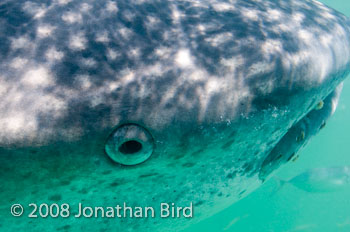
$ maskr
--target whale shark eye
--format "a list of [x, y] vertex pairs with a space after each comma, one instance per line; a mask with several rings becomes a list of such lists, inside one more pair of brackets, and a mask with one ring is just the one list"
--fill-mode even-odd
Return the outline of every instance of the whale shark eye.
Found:
[[150, 157], [153, 152], [154, 148], [154, 142], [153, 138], [149, 132], [145, 128], [140, 126], [136, 124], [124, 124], [115, 129], [108, 138], [105, 146], [105, 150], [108, 156], [114, 161], [121, 164], [126, 165], [135, 165], [141, 163], [145, 161]]

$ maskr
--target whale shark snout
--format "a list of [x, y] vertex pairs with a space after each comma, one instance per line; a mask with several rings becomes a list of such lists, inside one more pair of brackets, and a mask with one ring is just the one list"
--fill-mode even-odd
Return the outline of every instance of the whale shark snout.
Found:
[[[335, 109], [342, 82], [350, 71], [350, 19], [316, 1], [297, 0], [271, 1], [236, 0], [230, 1], [178, 1], [76, 0], [20, 1], [8, 0], [0, 2], [0, 182], [0, 227], [22, 231], [30, 225], [33, 231], [83, 229], [88, 231], [109, 230], [133, 231], [178, 230], [212, 215], [242, 198], [258, 187], [281, 165], [291, 160], [299, 149], [322, 128]], [[158, 209], [163, 201], [182, 207], [193, 205], [193, 218], [160, 218], [157, 210], [154, 218], [121, 217], [114, 220], [101, 216], [77, 219], [73, 215], [81, 202], [85, 206], [107, 207], [125, 203], [130, 206], [149, 206]], [[25, 212], [30, 211], [29, 204], [34, 203], [69, 203], [73, 214], [65, 221], [50, 217], [33, 221], [29, 217], [15, 218], [8, 211], [12, 204], [19, 203], [25, 206]]]

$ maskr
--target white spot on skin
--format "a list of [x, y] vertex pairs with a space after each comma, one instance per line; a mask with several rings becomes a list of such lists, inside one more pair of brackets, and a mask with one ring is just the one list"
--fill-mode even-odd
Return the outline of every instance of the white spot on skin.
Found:
[[104, 102], [103, 97], [99, 95], [94, 95], [96, 96], [92, 96], [90, 102], [91, 107], [95, 107], [103, 103]]
[[84, 50], [86, 47], [87, 40], [84, 35], [80, 34], [78, 35], [76, 35], [72, 36], [70, 40], [69, 47], [74, 50]]
[[27, 1], [27, 2], [24, 3], [23, 10], [27, 12], [33, 16], [33, 17], [37, 19], [42, 17], [45, 16], [47, 9], [43, 6], [39, 6], [39, 4]]
[[187, 49], [181, 49], [176, 55], [175, 61], [177, 65], [178, 65], [183, 68], [185, 68], [193, 65], [192, 59], [190, 53], [191, 52]]
[[92, 8], [92, 6], [87, 3], [82, 3], [80, 8], [81, 12], [85, 12], [85, 13], [90, 11]]
[[114, 91], [118, 88], [119, 88], [120, 85], [119, 84], [117, 81], [113, 81], [115, 82], [110, 82], [108, 86], [109, 88], [109, 92], [113, 92]]
[[171, 54], [171, 50], [169, 48], [165, 47], [158, 47], [155, 52], [156, 55], [163, 59], [165, 59], [169, 58]]
[[[197, 88], [196, 90], [196, 94], [198, 95], [200, 103], [200, 112], [198, 118], [201, 121], [205, 119], [207, 110], [212, 97], [213, 96], [217, 93], [222, 91], [223, 92], [227, 91], [227, 86], [232, 86], [231, 84], [227, 83], [224, 79], [220, 80], [219, 78], [212, 76], [208, 77], [207, 76], [207, 80], [205, 84], [204, 88]], [[220, 114], [225, 110], [224, 104], [223, 104], [215, 106], [218, 110], [217, 109], [217, 113]], [[228, 98], [232, 98], [229, 96], [228, 94]]]
[[332, 41], [333, 37], [331, 35], [327, 34], [320, 36], [320, 40], [322, 44], [326, 47], [330, 46], [332, 43]]
[[336, 17], [328, 12], [325, 12], [321, 15], [324, 17], [328, 19], [330, 19], [334, 20], [335, 18]]
[[108, 34], [108, 32], [103, 32], [103, 33], [96, 36], [96, 41], [99, 42], [106, 43], [110, 41]]
[[306, 16], [302, 14], [298, 12], [298, 13], [293, 14], [292, 16], [292, 20], [298, 23], [302, 23], [305, 17]]
[[136, 12], [129, 10], [124, 10], [122, 15], [124, 19], [125, 18], [128, 22], [129, 20], [129, 22], [134, 21], [134, 20], [136, 16]]
[[48, 70], [44, 67], [38, 67], [38, 68], [27, 71], [23, 78], [22, 78], [21, 82], [27, 86], [34, 87], [47, 87], [53, 84], [53, 81], [51, 76]]
[[130, 56], [134, 58], [136, 58], [140, 57], [140, 50], [137, 48], [133, 49], [129, 52], [129, 54]]
[[267, 18], [272, 21], [275, 21], [280, 20], [281, 16], [282, 16], [280, 11], [272, 9], [268, 9], [268, 10], [266, 14]]
[[180, 19], [182, 15], [181, 15], [180, 11], [179, 11], [176, 9], [175, 8], [172, 12], [172, 18], [175, 23], [179, 22]]
[[37, 129], [36, 121], [28, 118], [28, 115], [22, 113], [14, 112], [14, 114], [7, 116], [9, 117], [2, 118], [0, 125], [1, 130], [5, 131], [11, 135], [15, 135], [19, 133], [24, 129], [27, 131], [33, 130], [33, 131]]
[[251, 77], [257, 75], [262, 75], [267, 72], [273, 72], [273, 71], [275, 67], [273, 63], [271, 62], [266, 62], [262, 61], [252, 64], [249, 68], [249, 70], [247, 74], [247, 77]]
[[237, 68], [243, 65], [244, 65], [244, 58], [241, 56], [237, 56], [229, 59], [222, 59], [220, 62], [227, 70], [228, 73], [234, 73]]
[[30, 40], [28, 38], [24, 37], [21, 37], [14, 39], [11, 41], [11, 45], [12, 49], [28, 48], [30, 44]]
[[126, 70], [125, 72], [124, 70], [124, 75], [122, 77], [122, 81], [125, 83], [130, 83], [130, 82], [134, 81], [135, 77], [135, 76], [134, 72], [130, 71], [131, 70]]
[[25, 67], [25, 66], [28, 62], [28, 60], [24, 58], [16, 57], [18, 58], [13, 59], [10, 64], [10, 68], [11, 67], [15, 69], [19, 69]]
[[90, 80], [89, 76], [85, 75], [81, 75], [83, 76], [77, 76], [77, 78], [76, 78], [79, 83], [80, 86], [82, 90], [86, 90], [85, 91], [89, 89], [92, 85], [91, 81]]
[[309, 62], [309, 60], [312, 55], [309, 51], [304, 50], [297, 53], [288, 55], [283, 61], [284, 61], [286, 67], [290, 66], [294, 67], [298, 66], [302, 63], [307, 62]]
[[130, 39], [130, 38], [132, 35], [132, 31], [130, 29], [126, 28], [122, 28], [118, 30], [119, 34], [124, 38], [122, 39]]
[[115, 13], [118, 12], [118, 8], [115, 2], [109, 1], [106, 6], [107, 11], [111, 13]]
[[45, 55], [48, 60], [51, 61], [61, 60], [63, 58], [64, 54], [63, 52], [58, 51], [54, 48], [50, 48], [49, 51], [48, 49]]
[[206, 73], [200, 70], [196, 70], [198, 71], [191, 72], [191, 73], [188, 77], [190, 82], [191, 81], [204, 81], [206, 77]]
[[228, 11], [232, 11], [236, 8], [232, 5], [234, 4], [224, 3], [216, 3], [211, 6], [213, 7], [215, 11], [222, 12]]
[[93, 67], [97, 65], [97, 62], [92, 58], [85, 58], [87, 59], [82, 59], [82, 63], [84, 66]]
[[228, 33], [224, 33], [218, 34], [207, 39], [205, 40], [210, 43], [211, 43], [211, 46], [217, 47], [226, 42], [232, 40], [232, 34], [227, 32]]
[[67, 12], [62, 15], [62, 20], [69, 24], [78, 23], [82, 23], [82, 15], [80, 13], [72, 12]]
[[[32, 138], [38, 139], [38, 121], [37, 116], [40, 114], [48, 117], [53, 120], [62, 115], [66, 109], [66, 104], [62, 100], [55, 97], [38, 89], [34, 91], [32, 86], [26, 86], [26, 83], [21, 82], [22, 85], [13, 85], [2, 81], [1, 86], [5, 86], [6, 90], [6, 94], [1, 97], [3, 102], [6, 104], [0, 104], [0, 137], [5, 137], [11, 140], [31, 139]], [[34, 76], [34, 72], [40, 73], [40, 70], [30, 70]], [[41, 131], [41, 136], [44, 137], [45, 131]]]
[[222, 87], [220, 82], [218, 80], [214, 79], [210, 79], [206, 84], [206, 93], [209, 94], [215, 93], [219, 91], [221, 88]]
[[43, 38], [47, 37], [51, 35], [55, 28], [49, 25], [40, 25], [37, 29], [37, 34], [39, 38]]
[[241, 11], [241, 14], [245, 17], [243, 18], [247, 18], [251, 20], [257, 21], [259, 19], [258, 12], [258, 11], [251, 9], [245, 9]]
[[305, 30], [302, 29], [298, 31], [298, 36], [301, 40], [307, 44], [309, 44], [313, 38], [313, 35], [309, 32]]
[[144, 72], [150, 74], [148, 75], [156, 76], [160, 76], [164, 75], [164, 71], [167, 69], [162, 65], [158, 63], [156, 64], [147, 66], [144, 70], [146, 71]]
[[151, 25], [159, 24], [160, 23], [160, 19], [152, 16], [147, 16], [147, 19], [148, 23], [153, 24]]
[[279, 40], [275, 40], [269, 39], [262, 45], [262, 50], [265, 55], [269, 55], [272, 54], [281, 53], [282, 51], [282, 44]]
[[158, 30], [159, 26], [160, 28], [161, 20], [159, 18], [151, 16], [147, 16], [146, 20], [145, 21], [146, 28], [149, 30]]
[[108, 49], [107, 54], [108, 59], [113, 60], [114, 60], [118, 57], [118, 53], [114, 50], [112, 49]]
[[197, 26], [197, 30], [202, 34], [205, 34], [206, 29], [204, 25], [200, 24]]
[[34, 18], [43, 18], [41, 17], [45, 16], [46, 12], [46, 9], [39, 9], [35, 15]]
[[71, 2], [73, 0], [56, 0], [57, 4], [61, 5], [65, 5]]
[[286, 32], [290, 32], [295, 29], [295, 28], [288, 24], [284, 23], [281, 23], [275, 26], [277, 27], [273, 29], [274, 31], [278, 33], [278, 30]]

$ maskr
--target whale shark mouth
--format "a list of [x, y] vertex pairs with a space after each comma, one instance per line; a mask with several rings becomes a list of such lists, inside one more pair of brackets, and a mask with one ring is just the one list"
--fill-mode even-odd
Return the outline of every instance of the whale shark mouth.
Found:
[[139, 164], [149, 159], [153, 152], [154, 148], [154, 141], [152, 136], [149, 131], [140, 125], [130, 123], [121, 125], [114, 130], [107, 140], [105, 147], [105, 151], [108, 156], [115, 162], [124, 165], [134, 165]]
[[142, 144], [139, 142], [135, 140], [132, 140], [125, 142], [120, 145], [118, 149], [118, 151], [122, 153], [123, 154], [134, 154], [142, 150]]
[[297, 154], [310, 140], [313, 136], [317, 134], [326, 124], [327, 119], [334, 113], [339, 97], [342, 87], [341, 83], [336, 89], [321, 101], [303, 117], [298, 121], [286, 132], [272, 149], [267, 156], [263, 162], [261, 166], [259, 174], [259, 178], [264, 181], [276, 170], [282, 165], [290, 161], [294, 161], [298, 157]]

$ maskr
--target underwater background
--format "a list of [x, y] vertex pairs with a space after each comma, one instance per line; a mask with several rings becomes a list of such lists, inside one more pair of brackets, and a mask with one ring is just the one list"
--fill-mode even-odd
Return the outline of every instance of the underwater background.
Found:
[[[324, 232], [350, 232], [350, 188], [343, 191], [324, 193], [312, 193], [299, 189], [291, 184], [287, 184], [277, 191], [278, 185], [275, 179], [271, 178], [257, 190], [242, 200], [230, 206], [225, 210], [203, 221], [184, 230], [184, 232], [215, 231], [242, 232], [287, 232], [298, 231], [307, 232], [311, 231]], [[316, 136], [314, 137], [304, 149], [299, 152], [299, 158], [294, 162], [290, 162], [280, 169], [276, 176], [283, 180], [288, 180], [307, 170], [312, 168], [350, 165], [350, 78], [348, 77], [344, 83], [343, 91], [338, 106], [337, 110], [327, 123], [326, 127]], [[350, 0], [322, 0], [320, 1], [350, 17]]]

